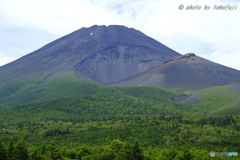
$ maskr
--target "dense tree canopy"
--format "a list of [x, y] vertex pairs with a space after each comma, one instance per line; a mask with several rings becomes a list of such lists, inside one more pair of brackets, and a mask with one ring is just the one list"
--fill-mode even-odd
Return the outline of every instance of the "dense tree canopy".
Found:
[[[16, 96], [10, 94], [17, 92], [20, 94], [19, 86], [13, 84], [12, 90], [7, 90], [12, 87], [8, 87], [1, 86], [9, 97], [4, 97], [4, 94], [0, 93], [0, 100], [5, 101], [14, 101], [10, 107], [5, 104], [0, 106], [0, 159], [13, 160], [27, 159], [31, 160], [54, 159], [92, 159], [107, 160], [112, 159], [119, 160], [130, 159], [128, 160], [143, 159], [147, 160], [166, 159], [222, 159], [226, 158], [217, 156], [210, 158], [210, 151], [221, 152], [240, 152], [240, 142], [239, 138], [240, 134], [240, 119], [238, 114], [232, 115], [228, 112], [219, 114], [208, 114], [209, 108], [214, 110], [214, 106], [200, 105], [202, 104], [193, 105], [178, 103], [173, 101], [173, 93], [165, 90], [149, 87], [117, 88], [109, 88], [104, 86], [82, 82], [83, 89], [87, 93], [76, 97], [77, 89], [74, 94], [70, 92], [64, 93], [64, 91], [53, 88], [48, 95], [61, 96], [68, 94], [60, 99], [53, 99], [46, 97], [44, 102], [40, 90], [35, 89], [33, 94], [28, 95], [19, 101]], [[74, 83], [72, 88], [78, 87]], [[30, 101], [23, 103], [27, 99]], [[48, 83], [46, 86], [51, 87]], [[54, 89], [57, 93], [54, 94]]]

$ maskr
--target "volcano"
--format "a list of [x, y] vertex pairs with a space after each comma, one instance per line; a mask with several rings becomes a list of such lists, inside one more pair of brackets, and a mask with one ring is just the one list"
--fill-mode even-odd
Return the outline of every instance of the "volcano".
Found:
[[126, 87], [135, 86], [150, 86], [162, 88], [179, 92], [189, 91], [194, 92], [198, 90], [214, 86], [223, 86], [231, 84], [240, 83], [240, 71], [218, 64], [197, 56], [193, 53], [189, 53], [184, 55], [174, 58], [156, 67], [144, 72], [137, 75], [115, 83], [108, 85], [113, 86], [122, 86]]
[[97, 83], [108, 84], [111, 86], [121, 86], [125, 87], [134, 86], [152, 86], [180, 92], [189, 91], [194, 92], [208, 87], [217, 86], [222, 86], [240, 82], [240, 71], [215, 63], [191, 53], [182, 55], [137, 30], [118, 25], [102, 26], [95, 25], [88, 28], [82, 28], [54, 41], [31, 53], [15, 61], [4, 66], [0, 67], [0, 84], [33, 78], [37, 78], [40, 85], [48, 81], [67, 76], [74, 79]]
[[95, 82], [106, 83], [116, 82], [138, 74], [155, 67], [175, 57], [181, 56], [180, 54], [157, 41], [147, 36], [141, 32], [132, 28], [128, 28], [124, 26], [115, 25], [105, 26], [99, 26], [95, 25], [89, 28], [82, 28], [74, 32], [56, 40], [31, 53], [26, 55], [15, 61], [4, 66], [0, 67], [0, 84], [3, 83], [34, 77], [41, 79], [41, 83], [66, 75], [69, 75], [76, 79]]

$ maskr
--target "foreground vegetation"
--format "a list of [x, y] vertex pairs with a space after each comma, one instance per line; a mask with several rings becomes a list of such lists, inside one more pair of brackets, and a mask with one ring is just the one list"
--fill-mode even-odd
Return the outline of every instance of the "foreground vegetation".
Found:
[[[147, 159], [151, 160], [158, 159], [224, 159], [228, 158], [235, 159], [239, 157], [217, 157], [211, 158], [209, 155], [211, 151], [220, 152], [236, 152], [240, 153], [239, 141], [240, 131], [240, 117], [237, 112], [239, 107], [237, 103], [234, 105], [234, 114], [231, 109], [223, 108], [223, 105], [219, 105], [219, 98], [215, 98], [209, 104], [212, 94], [205, 102], [195, 105], [183, 104], [172, 101], [175, 93], [160, 89], [151, 87], [116, 88], [64, 78], [53, 82], [45, 83], [39, 86], [37, 80], [30, 80], [27, 82], [15, 82], [11, 84], [0, 86], [1, 91], [0, 98], [1, 103], [0, 108], [0, 159], [71, 159]], [[227, 98], [221, 97], [221, 101], [227, 104], [233, 100], [225, 96]]]
[[[240, 152], [239, 141], [239, 117], [210, 118], [196, 119], [183, 119], [185, 118], [172, 116], [148, 117], [142, 118], [138, 116], [131, 116], [125, 119], [120, 118], [102, 121], [92, 121], [79, 123], [67, 122], [58, 122], [50, 121], [46, 122], [22, 124], [21, 128], [15, 128], [15, 133], [9, 134], [10, 129], [4, 129], [4, 132], [1, 132], [1, 136], [6, 147], [5, 152], [7, 155], [12, 142], [11, 136], [15, 142], [24, 138], [27, 142], [28, 148], [24, 140], [16, 143], [14, 154], [21, 154], [21, 156], [28, 156], [33, 159], [59, 159], [57, 158], [82, 159], [78, 157], [93, 159], [128, 159], [134, 159], [134, 151], [146, 159], [172, 159], [170, 158], [183, 159], [191, 158], [198, 159], [210, 159], [209, 155], [210, 151], [227, 152]], [[4, 155], [4, 148], [1, 154]]]
[[9, 159], [16, 159], [33, 160], [50, 159], [54, 160], [63, 159], [67, 160], [74, 159], [90, 159], [109, 160], [113, 159], [124, 160], [128, 159], [133, 160], [156, 159], [179, 159], [183, 160], [190, 159], [210, 159], [209, 156], [206, 156], [206, 151], [204, 150], [189, 150], [180, 151], [175, 149], [173, 146], [171, 149], [160, 149], [162, 150], [150, 148], [144, 151], [140, 148], [137, 141], [132, 144], [126, 143], [119, 140], [114, 140], [108, 145], [104, 145], [96, 147], [90, 146], [85, 145], [76, 147], [68, 148], [61, 148], [54, 142], [48, 145], [43, 144], [39, 147], [35, 148], [30, 151], [27, 148], [26, 144], [24, 140], [22, 140], [15, 145], [11, 138], [6, 148], [0, 141], [0, 159], [6, 160]]
[[[178, 116], [148, 116], [144, 117], [138, 116], [129, 116], [127, 117], [116, 117], [107, 120], [102, 119], [95, 121], [86, 119], [86, 122], [66, 122], [49, 120], [49, 121], [32, 122], [13, 125], [2, 129], [1, 132], [2, 145], [0, 147], [6, 149], [0, 149], [0, 154], [4, 155], [27, 156], [32, 159], [111, 159], [200, 159], [214, 159], [209, 156], [211, 151], [220, 152], [240, 152], [239, 142], [240, 130], [240, 121], [239, 117], [233, 117], [229, 116], [218, 118], [208, 117], [199, 119], [185, 118]], [[221, 157], [215, 157], [216, 160]], [[141, 158], [136, 158], [137, 155]], [[227, 158], [222, 156], [222, 159]]]

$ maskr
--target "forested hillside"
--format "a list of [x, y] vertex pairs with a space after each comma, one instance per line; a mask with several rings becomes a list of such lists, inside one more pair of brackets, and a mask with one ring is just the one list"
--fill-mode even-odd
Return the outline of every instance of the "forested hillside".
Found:
[[[63, 78], [36, 87], [37, 81], [30, 80], [35, 83], [22, 83], [18, 82], [3, 86], [5, 94], [0, 99], [6, 103], [1, 104], [0, 119], [1, 128], [0, 133], [1, 144], [0, 145], [0, 159], [3, 157], [10, 159], [42, 159], [153, 159], [218, 159], [219, 157], [210, 158], [210, 151], [221, 152], [240, 152], [239, 142], [240, 130], [240, 120], [238, 114], [233, 115], [227, 112], [224, 115], [220, 108], [214, 107], [220, 111], [215, 114], [209, 114], [209, 107], [204, 102], [194, 105], [178, 103], [173, 101], [175, 93], [158, 88], [150, 87], [107, 87], [103, 85], [74, 80], [67, 78]], [[214, 103], [211, 103], [210, 109], [213, 109]], [[27, 98], [29, 103], [23, 103]], [[62, 88], [57, 88], [60, 84]], [[69, 85], [67, 88], [63, 85]]]

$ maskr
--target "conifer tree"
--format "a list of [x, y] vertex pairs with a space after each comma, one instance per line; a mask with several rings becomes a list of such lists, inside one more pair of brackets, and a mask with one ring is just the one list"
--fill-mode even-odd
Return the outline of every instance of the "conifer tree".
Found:
[[40, 153], [42, 156], [46, 154], [47, 148], [45, 143], [43, 143], [40, 147]]
[[1, 141], [0, 139], [0, 160], [6, 160], [7, 159], [6, 150], [4, 146]]
[[133, 155], [134, 159], [141, 160], [145, 159], [144, 158], [143, 153], [139, 146], [138, 141], [135, 141], [133, 147]]
[[16, 145], [15, 152], [15, 156], [17, 160], [28, 160], [29, 158], [27, 147], [24, 139], [23, 139]]
[[37, 149], [33, 150], [30, 155], [31, 159], [32, 160], [42, 160], [43, 158], [41, 154], [40, 155], [40, 151], [37, 147]]
[[7, 149], [7, 154], [8, 160], [15, 160], [15, 151], [14, 142], [12, 138], [12, 136], [9, 140], [8, 146]]
[[54, 160], [56, 160], [61, 159], [61, 155], [57, 147], [57, 144], [54, 142], [52, 142], [48, 147], [48, 151], [51, 159]]
[[189, 160], [193, 159], [193, 155], [189, 152], [190, 151], [186, 149], [185, 151], [184, 149], [183, 158], [182, 156], [181, 160]]
[[120, 154], [116, 156], [119, 156], [115, 159], [123, 160], [127, 160], [125, 159], [129, 160], [132, 160], [133, 158], [133, 154], [132, 149], [133, 147], [128, 143], [124, 143], [124, 144], [119, 153]]
[[90, 148], [86, 147], [88, 146], [83, 146], [79, 152], [77, 154], [77, 159], [80, 159], [81, 160], [83, 157], [91, 155], [91, 151]]

